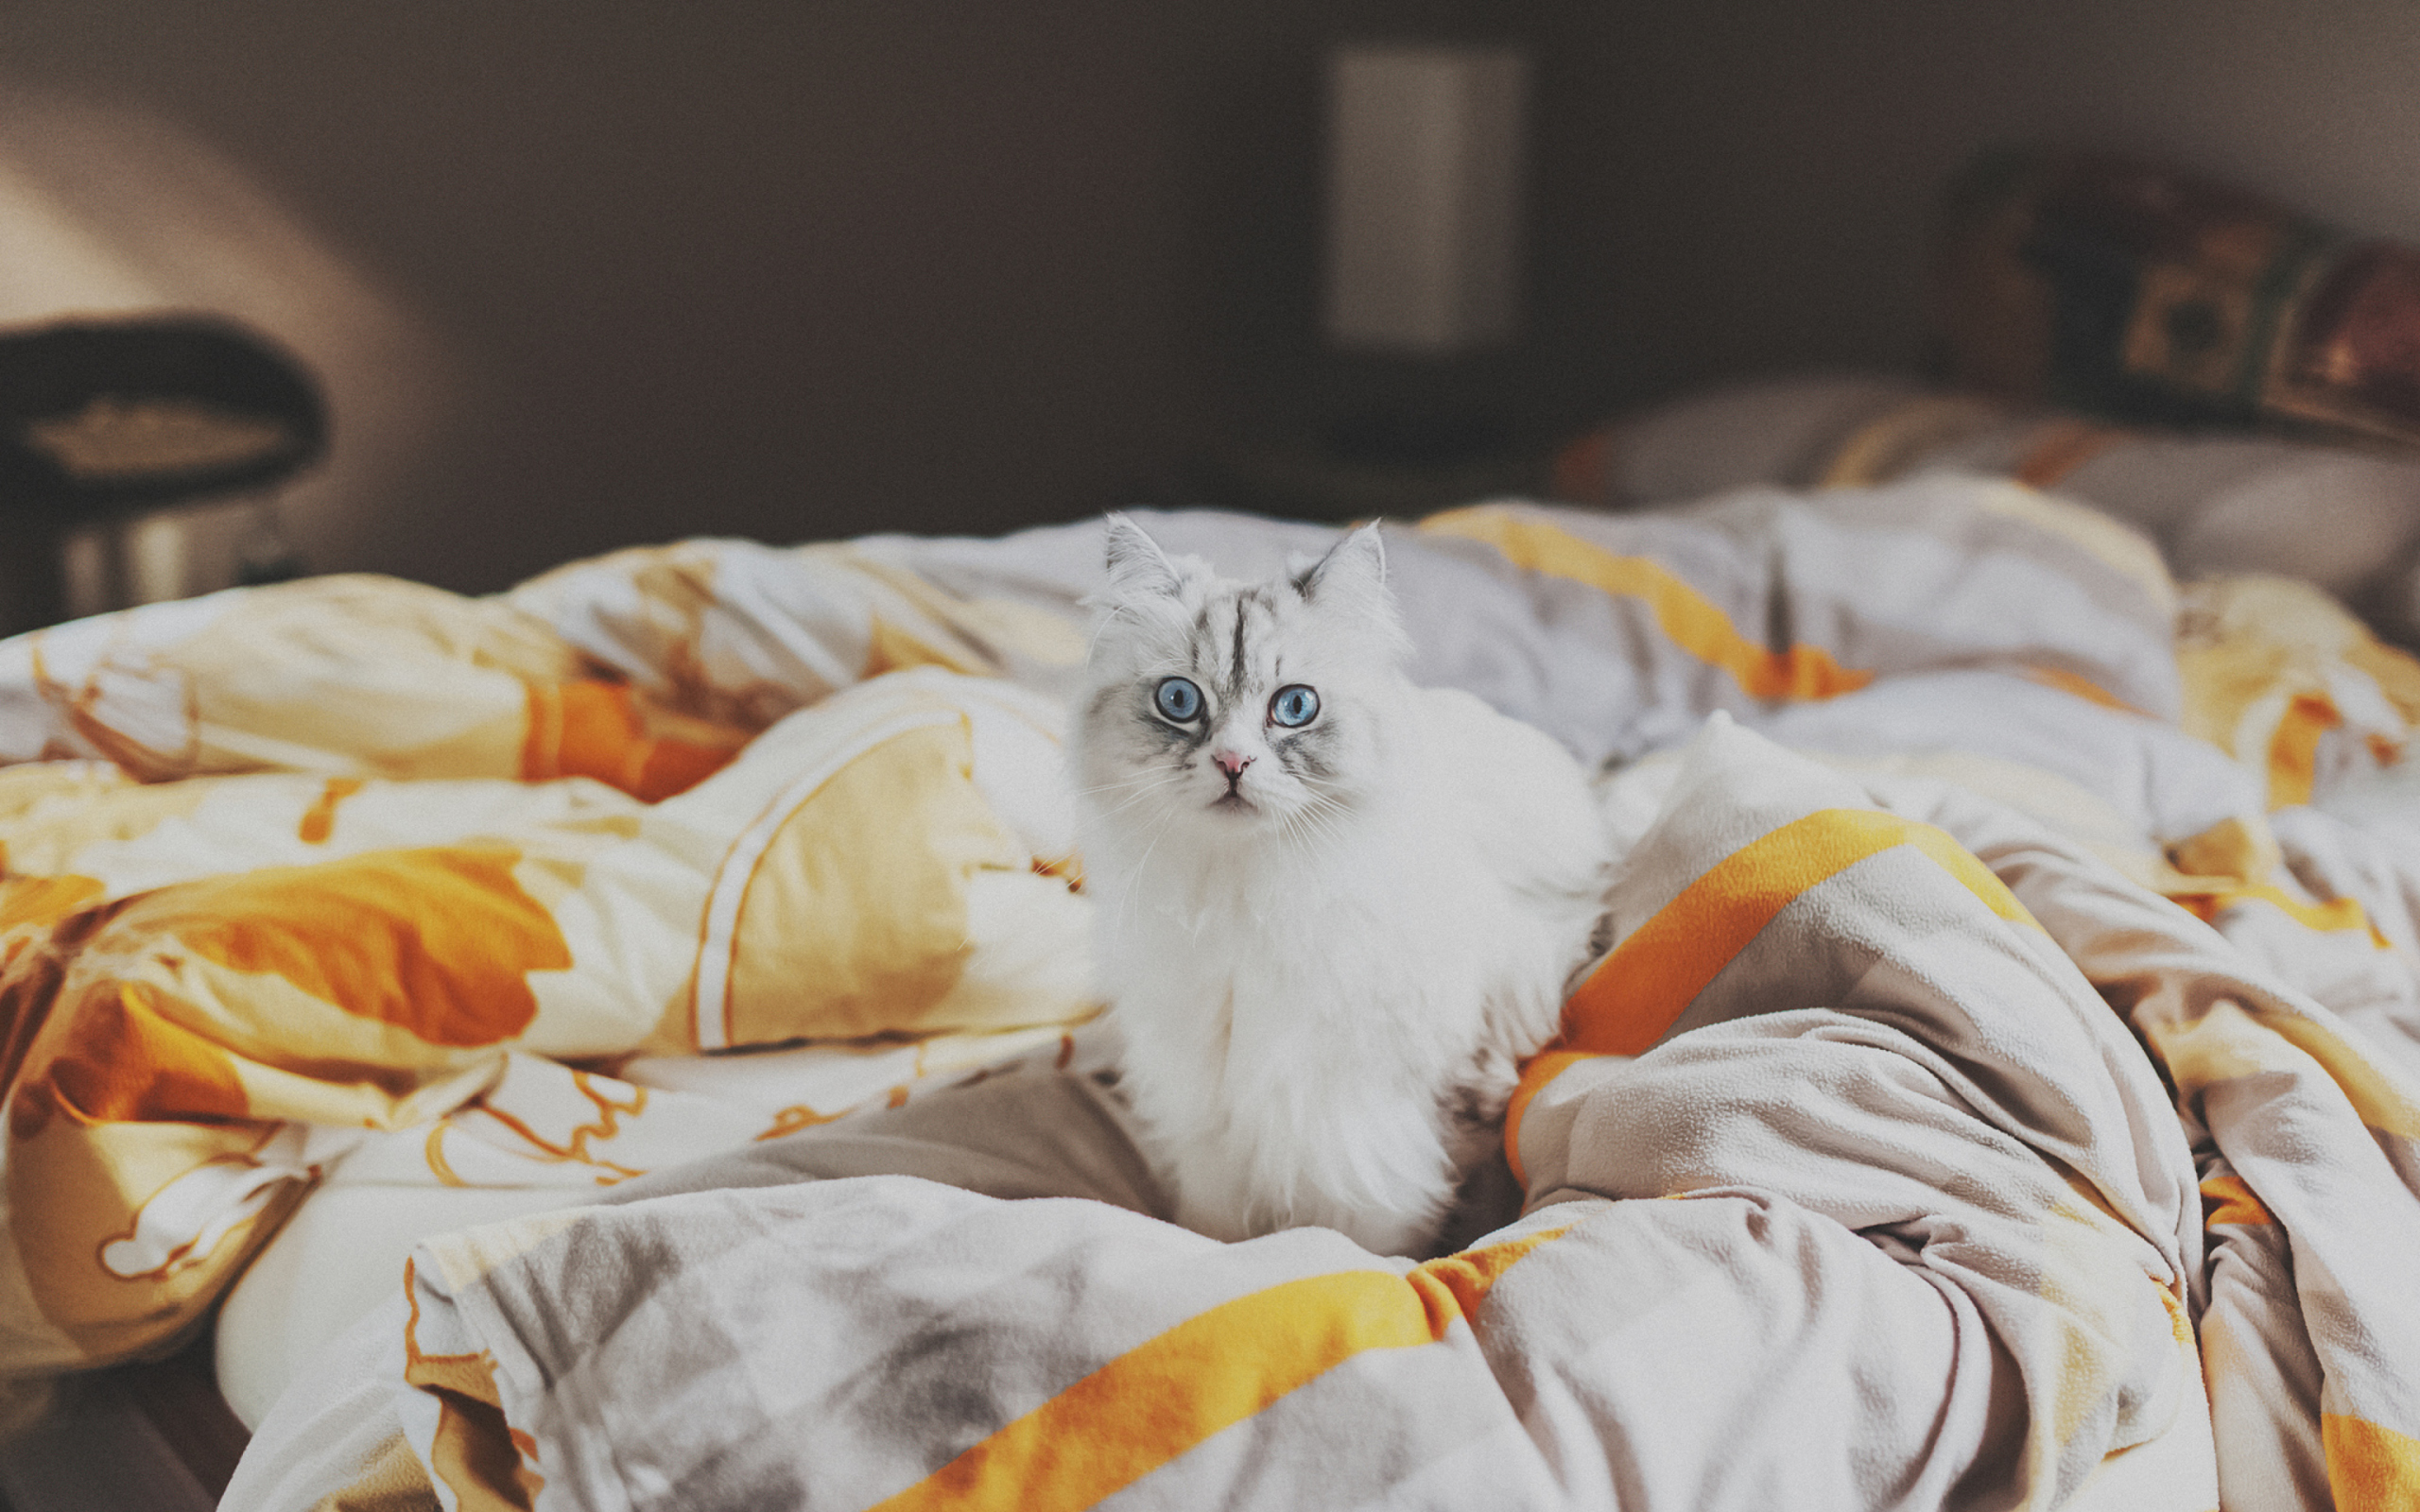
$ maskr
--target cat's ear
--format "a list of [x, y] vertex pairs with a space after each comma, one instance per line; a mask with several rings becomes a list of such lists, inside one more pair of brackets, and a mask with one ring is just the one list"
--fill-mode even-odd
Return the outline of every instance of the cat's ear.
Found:
[[1294, 587], [1305, 601], [1321, 605], [1375, 610], [1392, 618], [1393, 597], [1387, 586], [1385, 553], [1377, 524], [1374, 521], [1350, 532], [1313, 565], [1293, 576]]
[[1181, 590], [1182, 575], [1159, 545], [1126, 515], [1113, 512], [1106, 517], [1105, 558], [1109, 574], [1112, 598], [1126, 600], [1157, 595], [1174, 596]]

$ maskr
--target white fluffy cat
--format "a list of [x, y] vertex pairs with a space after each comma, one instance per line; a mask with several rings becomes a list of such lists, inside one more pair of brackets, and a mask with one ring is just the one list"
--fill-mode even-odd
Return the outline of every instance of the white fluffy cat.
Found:
[[1132, 521], [1113, 516], [1106, 536], [1111, 582], [1089, 663], [1076, 742], [1086, 891], [1098, 902], [1101, 983], [1126, 1043], [1123, 1082], [1149, 1156], [1189, 1228], [1232, 1240], [1296, 1225], [1332, 1226], [1379, 1253], [1417, 1254], [1436, 1239], [1461, 1178], [1495, 1152], [1516, 1062], [1555, 1031], [1566, 976], [1582, 961], [1600, 906], [1607, 849], [1582, 772], [1556, 742], [1461, 692], [1415, 688], [1397, 667], [1404, 646], [1375, 526], [1357, 529], [1300, 575], [1252, 584], [1219, 579], [1199, 558], [1171, 559]]

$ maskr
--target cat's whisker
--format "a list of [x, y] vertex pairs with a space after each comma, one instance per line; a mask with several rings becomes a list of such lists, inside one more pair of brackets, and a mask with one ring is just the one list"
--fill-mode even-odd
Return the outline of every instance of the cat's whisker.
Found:
[[1185, 773], [1153, 773], [1121, 781], [1101, 783], [1078, 790], [1080, 797], [1089, 798], [1110, 793], [1126, 792], [1128, 796], [1104, 811], [1110, 816], [1119, 815], [1156, 793], [1183, 782]]
[[1109, 815], [1120, 815], [1135, 804], [1167, 788], [1177, 785], [1182, 780], [1182, 774], [1140, 788], [1108, 810]]
[[1343, 840], [1342, 821], [1348, 812], [1344, 805], [1323, 795], [1314, 792], [1311, 796], [1312, 800], [1303, 811], [1305, 821], [1315, 827], [1322, 835], [1333, 841]]
[[1171, 827], [1176, 817], [1176, 811], [1171, 809], [1164, 816], [1137, 862], [1127, 890], [1130, 895], [1139, 895], [1146, 876], [1151, 853]]
[[1272, 809], [1273, 825], [1271, 836], [1278, 850], [1296, 862], [1315, 864], [1323, 849], [1332, 849], [1343, 843], [1343, 833], [1326, 812], [1334, 806], [1314, 790], [1305, 789], [1308, 801], [1297, 806]]
[[1305, 808], [1324, 821], [1339, 822], [1351, 812], [1349, 806], [1332, 796], [1314, 789], [1309, 791], [1310, 801]]
[[1155, 785], [1163, 782], [1180, 780], [1184, 774], [1180, 772], [1149, 771], [1132, 778], [1098, 783], [1077, 789], [1080, 794], [1088, 796], [1148, 784]]
[[1289, 850], [1299, 854], [1306, 856], [1310, 853], [1309, 836], [1298, 815], [1290, 814], [1282, 817], [1278, 825], [1277, 837]]
[[1132, 802], [1180, 784], [1181, 779], [1171, 778], [1160, 782], [1136, 785], [1125, 792], [1125, 796], [1117, 801], [1117, 808], [1121, 810]]
[[1346, 811], [1343, 804], [1314, 791], [1311, 795], [1312, 801], [1290, 816], [1307, 832], [1315, 833], [1322, 840], [1330, 844], [1341, 844], [1345, 840], [1340, 818]]

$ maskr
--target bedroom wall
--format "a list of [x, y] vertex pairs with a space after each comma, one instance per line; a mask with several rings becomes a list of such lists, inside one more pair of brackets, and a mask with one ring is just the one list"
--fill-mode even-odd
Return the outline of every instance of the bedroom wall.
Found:
[[[786, 8], [715, 0], [677, 8], [428, 0], [407, 7], [326, 6], [315, 0], [11, 0], [0, 16], [0, 158], [49, 154], [45, 192], [74, 212], [130, 171], [41, 124], [44, 100], [128, 127], [145, 162], [216, 165], [158, 182], [216, 181], [261, 235], [170, 217], [214, 250], [144, 287], [275, 290], [274, 269], [311, 260], [320, 297], [280, 314], [340, 363], [339, 446], [385, 448], [297, 488], [299, 535], [317, 567], [393, 570], [465, 589], [493, 588], [569, 555], [698, 530], [794, 540], [873, 529], [987, 530], [1182, 491], [1188, 462], [1235, 435], [1387, 404], [1493, 405], [1547, 431], [1701, 382], [1812, 364], [1905, 366], [1919, 352], [1921, 256], [1941, 180], [1985, 143], [2050, 136], [2132, 148], [2249, 184], [2360, 229], [2420, 238], [2420, 13], [2405, 0], [2060, 0], [1949, 7], [1925, 0], [1651, 4], [1644, 0], [827, 0]], [[1539, 64], [1529, 330], [1512, 349], [1441, 368], [1336, 359], [1314, 339], [1319, 48], [1340, 35], [1529, 40]], [[158, 198], [125, 191], [96, 222], [124, 228]], [[27, 317], [23, 292], [0, 278], [0, 319]]]
[[[2239, 184], [2359, 232], [2420, 240], [2420, 9], [2402, 0], [2076, 0], [1947, 5], [1929, 0], [1728, 0], [1681, 6], [1639, 0], [1496, 0], [1425, 7], [1416, 16], [1327, 4], [1277, 44], [1189, 60], [1231, 94], [1251, 136], [1198, 163], [1188, 204], [1225, 207], [1196, 229], [1205, 271], [1198, 292], [1225, 338], [1207, 353], [1213, 388], [1249, 426], [1296, 428], [1368, 410], [1495, 411], [1535, 437], [1567, 433], [1615, 411], [1711, 383], [1814, 367], [1910, 369], [1923, 361], [1925, 262], [1945, 182], [1986, 146], [2043, 141], [2111, 147]], [[1322, 38], [1387, 35], [1527, 43], [1534, 68], [1527, 329], [1511, 349], [1436, 364], [1346, 359], [1322, 350], [1316, 337], [1318, 168], [1317, 46]]]
[[[302, 497], [296, 510], [315, 565], [393, 570], [464, 588], [494, 588], [573, 553], [693, 531], [792, 540], [882, 527], [979, 530], [1102, 507], [1187, 446], [1201, 424], [1189, 363], [1162, 29], [1145, 8], [1100, 0], [999, 7], [873, 0], [653, 7], [434, 0], [395, 8], [269, 0], [232, 8], [171, 0], [17, 0], [0, 10], [0, 82], [162, 123], [244, 176], [419, 343], [443, 404], [417, 436], [416, 465], [369, 484], [376, 497]], [[305, 348], [344, 351], [352, 329], [339, 314], [285, 315]], [[194, 226], [235, 262], [265, 253], [241, 227]], [[339, 449], [361, 418], [337, 394]]]
[[1735, 0], [1692, 6], [1547, 1], [1530, 11], [1543, 60], [1547, 119], [1541, 144], [1539, 368], [1609, 398], [1628, 402], [1725, 377], [1814, 364], [1904, 366], [1921, 352], [1920, 284], [1931, 216], [1944, 180], [1985, 145], [2040, 140], [2111, 146], [2233, 181], [2360, 232], [2420, 240], [2420, 9], [2402, 0], [2031, 0], [2025, 4], [1940, 4], [1935, 0]]

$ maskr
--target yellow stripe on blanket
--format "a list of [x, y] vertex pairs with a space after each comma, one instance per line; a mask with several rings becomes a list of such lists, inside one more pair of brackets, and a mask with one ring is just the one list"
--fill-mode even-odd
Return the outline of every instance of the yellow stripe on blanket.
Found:
[[2338, 1512], [2385, 1512], [2420, 1506], [2420, 1440], [2349, 1414], [2324, 1414], [2320, 1421], [2330, 1488]]
[[2309, 803], [2315, 783], [2320, 744], [2327, 731], [2342, 725], [2344, 719], [2333, 700], [2322, 693], [2304, 693], [2293, 696], [2280, 717], [2271, 740], [2267, 758], [2271, 811]]
[[520, 755], [519, 779], [533, 782], [574, 776], [591, 777], [650, 803], [683, 792], [728, 764], [749, 737], [745, 730], [683, 720], [681, 728], [698, 739], [650, 730], [648, 714], [630, 685], [598, 679], [527, 684], [527, 727]]
[[1912, 846], [1936, 862], [1997, 917], [2037, 930], [2037, 922], [1983, 863], [1938, 828], [1871, 810], [1826, 809], [1784, 825], [1742, 848], [1699, 877], [1612, 951], [1566, 1000], [1559, 1039], [1528, 1063], [1506, 1113], [1506, 1151], [1515, 1177], [1526, 1179], [1516, 1145], [1520, 1119], [1539, 1091], [1576, 1060], [1602, 1055], [1636, 1056], [1654, 1045], [1723, 969], [1795, 898], [1859, 861], [1902, 845]]
[[1284, 1282], [1209, 1309], [1106, 1364], [1047, 1401], [973, 1446], [932, 1475], [877, 1504], [873, 1512], [960, 1506], [1013, 1506], [1027, 1512], [1090, 1507], [1364, 1350], [1413, 1347], [1442, 1340], [1454, 1321], [1467, 1317], [1503, 1272], [1530, 1250], [1568, 1230], [1565, 1226], [1427, 1263], [1402, 1276], [1380, 1270], [1341, 1272]]
[[[23, 925], [48, 925], [103, 898], [107, 889], [97, 879], [79, 875], [64, 875], [0, 877], [0, 935]], [[0, 852], [0, 862], [5, 862], [5, 852]]]
[[2296, 1072], [2312, 1066], [2337, 1085], [2362, 1124], [2372, 1131], [2420, 1142], [2420, 1105], [2394, 1072], [2381, 1067], [2372, 1052], [2323, 1023], [2287, 1006], [2271, 1007], [2221, 998], [2190, 1018], [2164, 1017], [2144, 1021], [2145, 1033], [2182, 1096], [2192, 1097], [2220, 1082], [2269, 1072]]
[[2048, 665], [2031, 665], [2020, 669], [2023, 676], [2035, 683], [2060, 691], [2112, 711], [2148, 718], [2144, 711], [2129, 703], [2080, 674], [2065, 668]]
[[2268, 1226], [2276, 1223], [2273, 1216], [2238, 1177], [2221, 1175], [2205, 1177], [2198, 1185], [2204, 1204], [2204, 1226], [2205, 1229], [2224, 1226]]
[[2393, 948], [2356, 899], [2342, 898], [2316, 903], [2303, 902], [2273, 884], [2256, 884], [2204, 892], [2172, 892], [2169, 899], [2206, 922], [2215, 923], [2223, 913], [2242, 902], [2256, 902], [2272, 905], [2304, 927], [2317, 933], [2366, 933], [2377, 950]]
[[536, 1444], [527, 1434], [512, 1428], [503, 1411], [493, 1355], [486, 1349], [461, 1353], [424, 1352], [418, 1338], [422, 1319], [414, 1260], [406, 1258], [403, 1287], [409, 1310], [405, 1331], [405, 1383], [435, 1398], [438, 1414], [428, 1455], [429, 1474], [451, 1491], [459, 1512], [527, 1512], [545, 1484], [534, 1466]]
[[1855, 691], [1874, 681], [1874, 672], [1843, 667], [1823, 647], [1797, 644], [1778, 652], [1743, 635], [1721, 610], [1668, 569], [1648, 558], [1618, 555], [1581, 540], [1545, 521], [1490, 506], [1477, 506], [1431, 515], [1421, 522], [1420, 529], [1492, 545], [1515, 566], [1592, 587], [1606, 593], [1641, 599], [1648, 605], [1663, 633], [1683, 650], [1729, 673], [1749, 696], [1761, 699], [1821, 700]]

